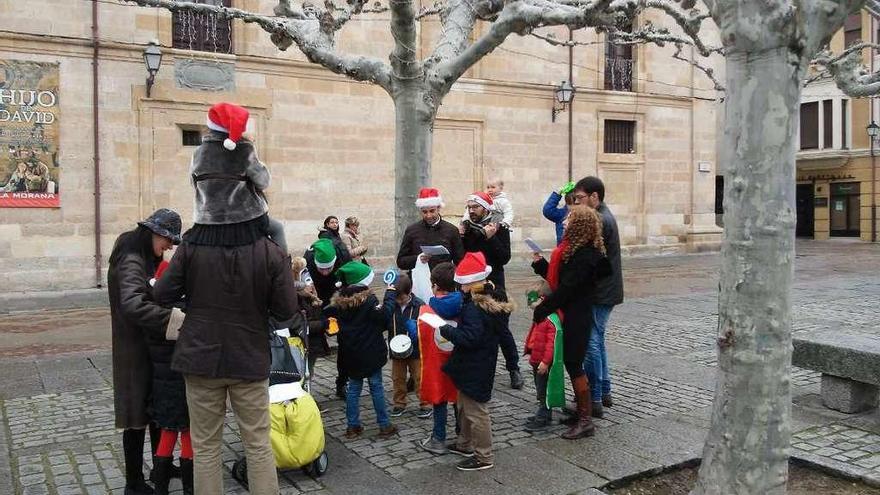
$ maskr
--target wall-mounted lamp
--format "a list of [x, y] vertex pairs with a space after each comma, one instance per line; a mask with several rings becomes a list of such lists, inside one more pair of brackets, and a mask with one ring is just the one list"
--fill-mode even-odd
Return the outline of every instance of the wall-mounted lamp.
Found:
[[156, 41], [150, 41], [143, 54], [144, 61], [148, 72], [148, 76], [146, 80], [146, 93], [148, 99], [151, 94], [151, 89], [154, 83], [155, 74], [158, 72], [161, 65], [162, 53]]
[[557, 114], [561, 112], [566, 111], [568, 106], [573, 99], [575, 89], [569, 81], [564, 81], [555, 89], [555, 101], [552, 110], [552, 114], [551, 118], [552, 122], [555, 122]]

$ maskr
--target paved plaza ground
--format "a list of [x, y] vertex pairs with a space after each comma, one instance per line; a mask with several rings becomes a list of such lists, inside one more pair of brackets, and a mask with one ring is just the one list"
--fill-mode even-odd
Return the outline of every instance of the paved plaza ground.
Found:
[[[575, 441], [559, 439], [562, 426], [534, 435], [521, 428], [535, 406], [533, 384], [512, 391], [501, 358], [491, 407], [496, 464], [495, 470], [465, 474], [454, 469], [455, 456], [434, 456], [419, 449], [416, 442], [429, 434], [431, 420], [418, 419], [410, 412], [396, 419], [401, 434], [389, 440], [380, 440], [368, 397], [361, 401], [366, 434], [360, 439], [346, 441], [343, 403], [331, 397], [336, 363], [319, 359], [313, 388], [317, 401], [327, 408], [324, 420], [330, 465], [327, 475], [314, 480], [297, 470], [280, 473], [282, 493], [431, 494], [563, 494], [586, 493], [615, 481], [696, 460], [700, 457], [715, 388], [718, 254], [625, 259], [627, 301], [613, 311], [607, 337], [616, 405], [599, 421], [596, 437]], [[123, 479], [121, 436], [113, 427], [109, 311], [105, 308], [81, 308], [0, 315], [0, 494], [89, 494], [122, 493]], [[794, 293], [794, 331], [848, 332], [880, 336], [877, 312], [880, 295], [880, 247], [847, 241], [799, 242]], [[880, 412], [846, 415], [823, 408], [818, 393], [818, 373], [793, 368], [793, 456], [880, 484]], [[509, 276], [512, 296], [520, 303], [534, 278], [527, 273], [525, 259], [514, 259]], [[244, 452], [231, 414], [224, 435], [224, 459], [228, 467]], [[515, 336], [521, 344], [531, 318], [521, 303], [512, 321]], [[245, 493], [226, 470], [226, 493]], [[386, 367], [386, 386], [390, 396], [390, 367]], [[178, 479], [171, 486], [179, 491]]]

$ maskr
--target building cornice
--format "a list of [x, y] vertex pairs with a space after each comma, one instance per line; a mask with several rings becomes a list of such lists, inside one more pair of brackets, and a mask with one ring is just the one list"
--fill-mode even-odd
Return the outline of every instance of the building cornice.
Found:
[[[234, 63], [238, 72], [283, 76], [367, 85], [368, 83], [354, 81], [309, 62], [280, 58], [250, 55], [220, 54], [165, 48], [167, 59], [181, 58]], [[87, 38], [41, 35], [0, 31], [0, 50], [4, 51], [45, 56], [60, 56], [90, 59], [93, 53], [91, 40]], [[452, 86], [455, 93], [487, 94], [512, 97], [524, 97], [550, 100], [554, 98], [554, 86], [549, 84], [483, 79], [462, 78]], [[626, 106], [635, 105], [689, 108], [694, 104], [692, 98], [684, 96], [599, 90], [590, 88], [577, 88], [576, 101]], [[144, 45], [114, 41], [100, 41], [99, 60], [141, 63]]]

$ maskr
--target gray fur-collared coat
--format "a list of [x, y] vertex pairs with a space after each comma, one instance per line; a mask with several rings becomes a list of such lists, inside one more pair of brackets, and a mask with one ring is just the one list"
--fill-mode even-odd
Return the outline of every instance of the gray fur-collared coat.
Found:
[[259, 161], [253, 142], [243, 139], [238, 142], [235, 150], [228, 150], [222, 145], [227, 134], [211, 131], [203, 137], [202, 143], [194, 152], [190, 169], [191, 180], [195, 189], [194, 212], [194, 223], [211, 225], [240, 223], [262, 216], [268, 212], [268, 206], [263, 191], [270, 184], [270, 175], [268, 169]]

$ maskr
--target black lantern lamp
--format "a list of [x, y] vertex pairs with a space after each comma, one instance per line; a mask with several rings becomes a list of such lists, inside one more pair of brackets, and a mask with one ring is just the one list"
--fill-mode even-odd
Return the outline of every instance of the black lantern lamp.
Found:
[[552, 122], [555, 122], [557, 114], [566, 110], [573, 99], [575, 91], [575, 89], [569, 81], [563, 81], [555, 90], [555, 101], [552, 110], [552, 114], [551, 118]]
[[148, 99], [151, 93], [151, 89], [154, 83], [155, 76], [161, 65], [162, 57], [162, 53], [156, 41], [150, 41], [143, 54], [145, 65], [148, 72], [148, 76], [146, 80], [146, 93]]

